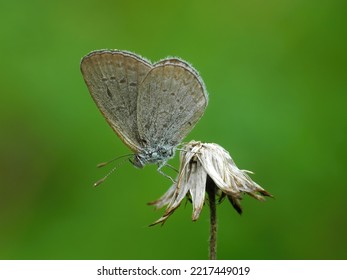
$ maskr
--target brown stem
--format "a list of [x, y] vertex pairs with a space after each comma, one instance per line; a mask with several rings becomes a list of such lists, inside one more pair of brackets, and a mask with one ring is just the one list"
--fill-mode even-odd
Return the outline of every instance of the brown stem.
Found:
[[206, 183], [206, 191], [208, 195], [209, 200], [210, 212], [210, 226], [209, 255], [209, 259], [212, 260], [216, 260], [217, 235], [217, 224], [216, 203], [216, 188], [215, 184], [212, 179], [209, 176]]

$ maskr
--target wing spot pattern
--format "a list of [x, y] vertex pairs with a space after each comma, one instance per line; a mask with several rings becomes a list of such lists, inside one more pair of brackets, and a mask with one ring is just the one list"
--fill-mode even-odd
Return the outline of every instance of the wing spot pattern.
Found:
[[108, 97], [112, 99], [113, 98], [112, 94], [109, 89], [110, 88], [106, 87], [107, 91], [107, 95], [110, 96]]

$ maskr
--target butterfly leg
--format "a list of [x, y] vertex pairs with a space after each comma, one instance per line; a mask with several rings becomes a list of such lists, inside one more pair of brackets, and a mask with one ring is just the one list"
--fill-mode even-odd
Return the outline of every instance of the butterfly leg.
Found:
[[166, 163], [164, 166], [166, 166], [170, 168], [176, 172], [178, 173], [179, 172], [176, 168], [171, 165]]
[[162, 171], [161, 168], [166, 165], [168, 164], [164, 163], [160, 163], [162, 164], [158, 164], [158, 166], [157, 170], [160, 174], [169, 179], [175, 184], [176, 184], [176, 182], [173, 178]]

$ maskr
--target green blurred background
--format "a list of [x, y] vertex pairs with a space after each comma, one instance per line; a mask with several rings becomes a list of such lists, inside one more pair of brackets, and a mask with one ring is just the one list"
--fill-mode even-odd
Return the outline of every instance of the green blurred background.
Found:
[[[130, 152], [107, 125], [90, 97], [79, 70], [80, 59], [90, 51], [103, 48], [129, 50], [156, 61], [169, 55], [182, 57], [193, 64], [202, 75], [210, 95], [210, 102], [204, 117], [186, 139], [218, 143], [228, 150], [240, 168], [254, 171], [252, 178], [276, 197], [263, 203], [246, 196], [243, 201], [244, 214], [240, 217], [226, 201], [218, 206], [219, 223], [218, 254], [219, 259], [347, 259], [346, 178], [346, 88], [346, 1], [137, 1], [2, 1], [0, 9], [1, 42], [0, 163], [0, 259], [206, 259], [208, 254], [209, 212], [205, 207], [198, 222], [191, 222], [191, 203], [181, 206], [164, 226], [148, 227], [150, 223], [159, 218], [164, 211], [155, 211], [145, 203], [160, 197], [171, 183], [157, 172], [155, 165], [139, 170], [126, 163], [96, 189], [91, 185], [105, 175], [112, 166], [96, 170], [96, 163]], [[169, 163], [178, 167], [177, 157]]]

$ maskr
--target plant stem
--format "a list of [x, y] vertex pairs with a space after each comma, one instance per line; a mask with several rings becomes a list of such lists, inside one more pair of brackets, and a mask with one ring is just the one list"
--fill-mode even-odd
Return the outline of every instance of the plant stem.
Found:
[[206, 184], [206, 189], [208, 196], [209, 200], [210, 212], [210, 229], [209, 250], [209, 259], [212, 260], [216, 260], [217, 235], [217, 224], [216, 203], [216, 188], [215, 184], [209, 176], [208, 176]]

